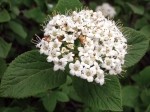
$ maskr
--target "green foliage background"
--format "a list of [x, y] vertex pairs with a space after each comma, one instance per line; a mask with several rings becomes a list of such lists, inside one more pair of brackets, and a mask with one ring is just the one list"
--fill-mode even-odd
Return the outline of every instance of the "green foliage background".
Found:
[[[150, 35], [150, 1], [148, 0], [84, 0], [35, 0], [0, 0], [0, 77], [1, 81], [0, 90], [0, 112], [104, 112], [112, 112], [116, 111], [131, 112], [150, 112], [150, 49], [149, 45]], [[35, 37], [35, 33], [41, 37], [43, 36], [42, 26], [49, 17], [47, 15], [51, 16], [54, 10], [64, 14], [66, 10], [80, 8], [83, 6], [87, 6], [91, 9], [95, 9], [96, 6], [102, 4], [103, 2], [107, 2], [114, 6], [117, 12], [117, 15], [114, 19], [125, 26], [133, 28], [134, 29], [126, 28], [123, 29], [129, 36], [134, 38], [129, 38], [128, 43], [131, 47], [129, 50], [130, 53], [126, 56], [126, 60], [125, 67], [128, 67], [126, 72], [121, 75], [124, 77], [119, 77], [121, 85], [116, 77], [113, 77], [106, 86], [102, 87], [93, 84], [89, 84], [81, 79], [69, 77], [64, 73], [62, 74], [59, 70], [56, 74], [52, 70], [52, 65], [46, 62], [44, 55], [39, 55], [33, 43], [31, 43], [31, 39]], [[30, 51], [22, 55], [19, 55], [27, 51]], [[90, 93], [89, 91], [95, 91]], [[51, 6], [53, 4], [53, 9]], [[123, 109], [121, 108], [123, 104]]]

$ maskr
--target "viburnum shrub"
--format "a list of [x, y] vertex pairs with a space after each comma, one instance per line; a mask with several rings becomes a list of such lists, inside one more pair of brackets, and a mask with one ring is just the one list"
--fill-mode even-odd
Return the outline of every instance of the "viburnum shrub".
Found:
[[[69, 100], [74, 100], [81, 105], [81, 108], [87, 107], [90, 112], [97, 112], [103, 110], [122, 111], [122, 98], [121, 87], [119, 81], [120, 75], [122, 79], [125, 75], [123, 74], [131, 67], [138, 63], [139, 61], [147, 51], [149, 44], [149, 42], [147, 38], [139, 32], [127, 27], [123, 27], [123, 26], [110, 19], [109, 14], [105, 14], [104, 8], [102, 9], [94, 11], [89, 9], [81, 8], [83, 7], [79, 0], [59, 0], [55, 7], [54, 5], [53, 12], [59, 12], [54, 15], [50, 15], [50, 18], [46, 22], [43, 29], [43, 38], [36, 35], [36, 39], [33, 40], [33, 43], [35, 43], [37, 48], [22, 54], [12, 61], [2, 77], [0, 88], [0, 96], [4, 97], [19, 98], [24, 98], [32, 96], [40, 98], [45, 108], [50, 112], [54, 111], [57, 101], [64, 102], [69, 102]], [[109, 5], [106, 9], [110, 9]], [[37, 11], [40, 9], [36, 9]]]
[[55, 71], [60, 70], [64, 71], [67, 65], [69, 65], [69, 71], [71, 75], [79, 77], [88, 81], [89, 83], [94, 81], [98, 84], [103, 85], [105, 81], [105, 75], [111, 74], [109, 75], [116, 75], [122, 73], [122, 66], [124, 63], [124, 59], [127, 52], [127, 40], [125, 37], [116, 25], [115, 22], [104, 17], [100, 11], [94, 12], [91, 10], [82, 10], [79, 12], [74, 11], [68, 15], [61, 15], [59, 14], [53, 17], [50, 20], [44, 28], [44, 38], [40, 39], [36, 46], [36, 47], [40, 48], [40, 53], [47, 55], [47, 62], [52, 62], [54, 65], [53, 70]]

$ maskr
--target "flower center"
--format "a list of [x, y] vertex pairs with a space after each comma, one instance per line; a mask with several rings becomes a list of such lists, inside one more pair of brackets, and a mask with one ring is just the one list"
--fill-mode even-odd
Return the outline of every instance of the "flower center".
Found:
[[86, 74], [88, 76], [92, 75], [91, 74], [90, 71], [87, 71]]
[[60, 61], [57, 63], [60, 65], [62, 65], [62, 62]]
[[74, 70], [77, 71], [79, 70], [79, 67], [78, 66], [74, 66]]

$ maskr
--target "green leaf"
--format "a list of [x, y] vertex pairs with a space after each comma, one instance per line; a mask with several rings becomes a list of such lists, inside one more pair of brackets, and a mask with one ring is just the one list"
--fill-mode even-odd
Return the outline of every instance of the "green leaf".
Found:
[[149, 86], [150, 84], [150, 66], [147, 67], [143, 69], [145, 70], [142, 70], [139, 74], [132, 76], [132, 78], [137, 84], [145, 86]]
[[150, 40], [150, 25], [146, 25], [143, 27], [142, 28], [140, 31], [141, 33], [147, 37], [149, 37]]
[[21, 108], [17, 107], [11, 107], [13, 108], [7, 107], [9, 108], [5, 108], [2, 112], [21, 112], [23, 110]]
[[59, 0], [55, 8], [54, 7], [54, 11], [58, 12], [62, 14], [65, 14], [68, 10], [72, 10], [81, 9], [82, 5], [79, 0]]
[[83, 102], [87, 105], [96, 109], [104, 110], [121, 111], [122, 109], [121, 91], [120, 85], [118, 80], [115, 76], [111, 76], [107, 78], [109, 78], [103, 86], [98, 85], [100, 84], [90, 83], [85, 80], [74, 77], [73, 80], [73, 85], [76, 91], [81, 98]]
[[117, 0], [113, 1], [116, 2], [114, 3], [120, 6], [124, 7], [125, 5], [124, 1]]
[[[84, 111], [83, 112], [110, 112], [110, 111], [102, 111], [102, 110], [96, 110], [95, 108], [84, 108]], [[112, 112], [112, 111], [111, 111]]]
[[137, 105], [139, 93], [139, 89], [133, 86], [126, 86], [122, 89], [122, 93], [123, 105], [126, 106], [133, 107]]
[[124, 35], [127, 37], [127, 41], [128, 47], [127, 55], [125, 57], [125, 62], [124, 67], [130, 67], [134, 65], [140, 61], [140, 60], [145, 54], [147, 50], [149, 45], [149, 41], [148, 38], [147, 38], [139, 32], [130, 28], [124, 27], [123, 30]]
[[144, 7], [142, 6], [136, 6], [129, 3], [126, 4], [132, 9], [132, 11], [136, 14], [143, 15], [144, 13]]
[[40, 1], [42, 0], [34, 0], [38, 6], [40, 6], [44, 5], [45, 1], [44, 0]]
[[32, 19], [39, 23], [45, 22], [44, 21], [46, 17], [46, 15], [39, 9], [41, 8], [34, 8], [29, 10], [28, 10], [24, 12], [25, 17]]
[[150, 112], [150, 103], [146, 110], [146, 112]]
[[91, 2], [90, 1], [89, 6], [92, 10], [95, 10], [97, 6], [97, 3], [93, 2]]
[[14, 14], [18, 16], [20, 12], [19, 8], [14, 6], [14, 7], [11, 8], [11, 9]]
[[68, 94], [67, 98], [69, 95], [69, 98], [74, 100], [78, 102], [82, 102], [81, 101], [80, 97], [79, 97], [74, 89], [74, 87], [72, 85], [72, 78], [68, 76], [67, 79], [66, 83], [61, 86], [62, 92], [66, 94], [67, 96]]
[[149, 105], [150, 103], [150, 89], [146, 89], [142, 91], [141, 96], [142, 102], [147, 105]]
[[46, 96], [42, 98], [42, 102], [45, 108], [48, 112], [53, 112], [55, 108], [57, 103], [56, 96], [53, 92], [46, 95]]
[[34, 0], [38, 6], [42, 9], [46, 6], [45, 3], [46, 5], [46, 1], [44, 0]]
[[68, 94], [70, 98], [76, 101], [81, 102], [82, 102], [81, 98], [79, 97], [77, 93], [73, 87], [74, 86], [69, 86], [68, 88], [69, 90], [69, 94]]
[[146, 12], [144, 15], [144, 18], [147, 19], [147, 23], [150, 17], [150, 14]]
[[10, 16], [7, 10], [3, 10], [1, 11], [0, 12], [0, 23], [6, 22], [10, 21]]
[[4, 60], [0, 58], [0, 79], [2, 77], [7, 67], [7, 65], [5, 61], [6, 60]]
[[22, 112], [37, 112], [34, 110], [37, 110], [33, 107], [28, 106], [25, 110], [21, 111]]
[[11, 44], [10, 44], [6, 42], [0, 37], [0, 57], [2, 58], [6, 58], [11, 48]]
[[53, 64], [46, 61], [46, 56], [42, 55], [37, 51], [33, 50], [25, 53], [17, 57], [10, 65], [4, 74], [2, 78], [0, 90], [0, 95], [4, 97], [11, 97], [20, 98], [25, 97], [32, 96], [39, 93], [45, 92], [46, 90], [54, 88], [59, 86], [65, 82], [66, 80], [66, 76], [65, 72], [60, 71], [54, 72], [53, 69]]
[[[23, 0], [19, 1], [23, 3], [20, 4], [23, 4], [28, 7], [33, 7], [34, 1], [32, 0]], [[18, 0], [17, 1], [18, 3]]]
[[10, 29], [15, 33], [17, 34], [24, 39], [27, 37], [27, 34], [24, 29], [22, 25], [14, 21], [10, 21], [8, 24]]
[[68, 102], [69, 100], [69, 99], [66, 93], [59, 91], [58, 91], [54, 94], [56, 94], [56, 97], [58, 101], [63, 102]]
[[134, 26], [135, 26], [136, 29], [140, 29], [144, 26], [148, 24], [149, 24], [146, 18], [144, 17], [142, 18], [137, 20]]

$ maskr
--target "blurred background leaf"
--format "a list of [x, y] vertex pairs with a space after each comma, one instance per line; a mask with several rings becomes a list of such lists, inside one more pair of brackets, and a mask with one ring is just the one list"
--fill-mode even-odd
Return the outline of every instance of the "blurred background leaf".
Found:
[[79, 1], [80, 0], [69, 0], [71, 1], [65, 0], [59, 0], [58, 3], [54, 9], [55, 11], [63, 14], [70, 10], [74, 10], [79, 9], [83, 6], [82, 5]]
[[135, 14], [143, 15], [144, 13], [144, 7], [142, 6], [136, 6], [132, 4], [128, 3], [127, 4], [132, 10]]
[[12, 44], [11, 43], [7, 43], [6, 41], [1, 38], [0, 39], [0, 57], [2, 58], [6, 58], [10, 50]]
[[7, 10], [3, 10], [1, 11], [0, 12], [0, 23], [6, 22], [10, 21], [10, 16]]
[[25, 11], [24, 12], [25, 17], [30, 18], [28, 19], [32, 19], [39, 23], [45, 22], [44, 21], [46, 17], [46, 15], [39, 9], [41, 8], [35, 8]]
[[138, 84], [144, 86], [150, 86], [150, 66], [147, 67], [143, 69], [145, 70], [140, 71], [140, 73], [136, 75], [135, 75], [131, 78]]
[[123, 86], [122, 92], [122, 96], [123, 100], [121, 101], [123, 101], [123, 105], [125, 106], [134, 107], [136, 106], [138, 102], [139, 90], [137, 87], [131, 86], [125, 86], [124, 88]]
[[10, 29], [15, 33], [17, 34], [24, 39], [27, 37], [27, 34], [24, 29], [22, 25], [14, 21], [10, 21], [8, 24]]
[[0, 80], [5, 71], [7, 67], [6, 61], [4, 59], [0, 58]]

